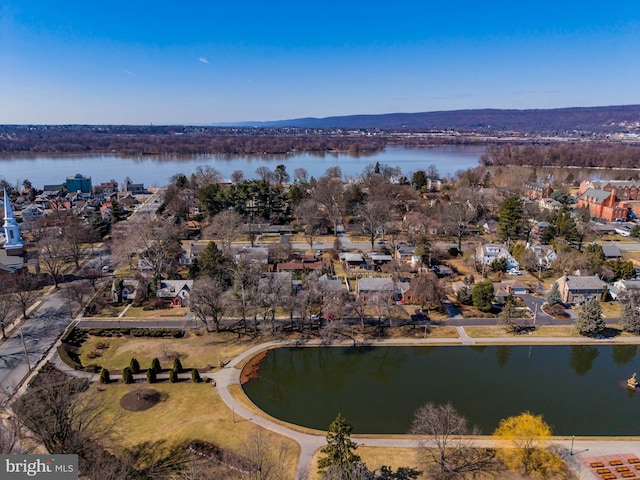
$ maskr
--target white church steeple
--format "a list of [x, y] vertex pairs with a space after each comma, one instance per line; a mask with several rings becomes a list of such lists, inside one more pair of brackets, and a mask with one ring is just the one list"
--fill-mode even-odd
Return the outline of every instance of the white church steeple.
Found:
[[14, 215], [13, 211], [7, 191], [4, 188], [4, 207], [5, 213], [3, 226], [6, 239], [6, 242], [4, 246], [7, 255], [20, 255], [24, 253], [24, 241], [21, 236], [19, 226]]

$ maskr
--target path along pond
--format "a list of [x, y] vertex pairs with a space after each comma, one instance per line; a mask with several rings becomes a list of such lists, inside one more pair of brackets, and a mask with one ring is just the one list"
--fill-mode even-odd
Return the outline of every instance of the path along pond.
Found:
[[274, 417], [297, 425], [325, 430], [340, 412], [358, 433], [403, 434], [409, 431], [414, 411], [425, 402], [450, 403], [485, 434], [491, 434], [501, 419], [527, 411], [544, 416], [556, 435], [585, 435], [604, 436], [640, 434], [640, 392], [626, 390], [626, 380], [636, 371], [640, 372], [637, 345], [503, 346], [460, 347], [309, 347], [272, 349], [262, 356], [255, 375], [243, 384], [244, 391], [257, 406]]

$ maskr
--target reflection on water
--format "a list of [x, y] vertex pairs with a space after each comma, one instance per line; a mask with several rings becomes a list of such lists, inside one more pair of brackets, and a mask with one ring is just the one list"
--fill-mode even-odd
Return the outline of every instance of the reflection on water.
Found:
[[640, 395], [620, 387], [640, 366], [635, 364], [638, 351], [637, 346], [618, 345], [612, 346], [590, 345], [536, 346], [434, 347], [377, 347], [356, 350], [342, 347], [314, 348], [283, 348], [269, 351], [260, 366], [260, 377], [242, 385], [247, 394], [260, 408], [280, 419], [313, 428], [326, 429], [338, 413], [342, 413], [357, 433], [405, 433], [410, 428], [413, 412], [425, 402], [445, 403], [449, 401], [473, 424], [479, 425], [484, 433], [492, 433], [501, 419], [527, 410], [543, 416], [558, 435], [638, 435], [636, 424], [628, 420], [635, 417], [640, 406]]
[[105, 155], [15, 154], [0, 156], [0, 175], [12, 183], [27, 178], [36, 186], [62, 183], [67, 176], [79, 173], [91, 176], [95, 185], [113, 179], [120, 182], [127, 176], [137, 183], [142, 181], [147, 186], [161, 186], [166, 184], [169, 178], [178, 173], [189, 175], [199, 166], [207, 165], [213, 167], [228, 179], [235, 170], [243, 171], [245, 178], [254, 178], [256, 169], [262, 165], [273, 169], [280, 163], [284, 164], [291, 176], [296, 168], [306, 168], [309, 177], [323, 175], [328, 168], [339, 164], [345, 177], [358, 176], [366, 166], [378, 162], [392, 166], [399, 166], [405, 175], [409, 176], [414, 171], [425, 168], [434, 163], [442, 176], [452, 175], [457, 171], [477, 166], [483, 147], [473, 146], [439, 146], [430, 148], [408, 149], [400, 147], [389, 147], [383, 152], [353, 154], [343, 153], [308, 152], [285, 155], [227, 155], [223, 154], [136, 156]]

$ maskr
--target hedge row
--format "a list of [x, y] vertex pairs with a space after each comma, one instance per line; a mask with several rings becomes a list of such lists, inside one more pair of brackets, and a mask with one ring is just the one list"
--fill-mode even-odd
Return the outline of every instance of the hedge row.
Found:
[[61, 342], [77, 347], [81, 346], [81, 344], [85, 341], [87, 336], [85, 331], [74, 326], [73, 326], [67, 330], [61, 338]]
[[70, 352], [62, 345], [57, 347], [57, 352], [60, 358], [65, 364], [74, 369], [78, 370], [82, 369], [82, 365], [77, 354]]
[[184, 336], [184, 332], [179, 329], [170, 329], [160, 328], [156, 329], [134, 328], [127, 328], [123, 327], [121, 328], [95, 328], [88, 330], [88, 333], [95, 336], [107, 337], [122, 336], [130, 335], [136, 337], [151, 337], [158, 338], [167, 337], [180, 338]]

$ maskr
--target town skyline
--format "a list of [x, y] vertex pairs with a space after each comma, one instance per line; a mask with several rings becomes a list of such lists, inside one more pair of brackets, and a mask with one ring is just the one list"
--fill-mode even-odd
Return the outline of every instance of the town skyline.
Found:
[[525, 5], [497, 6], [462, 2], [453, 14], [447, 5], [428, 5], [413, 1], [395, 9], [373, 1], [365, 7], [337, 4], [283, 6], [250, 2], [220, 5], [197, 2], [178, 6], [168, 2], [99, 5], [55, 4], [25, 0], [0, 6], [0, 61], [3, 66], [0, 76], [0, 124], [206, 124], [332, 116], [488, 108], [509, 109], [548, 108], [640, 104], [640, 65], [630, 60], [640, 46], [638, 31], [640, 15], [631, 3], [606, 9], [594, 2], [537, 3], [534, 10]]

